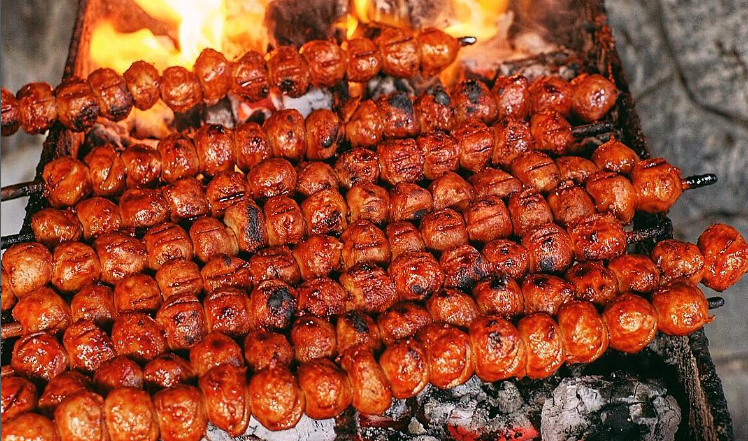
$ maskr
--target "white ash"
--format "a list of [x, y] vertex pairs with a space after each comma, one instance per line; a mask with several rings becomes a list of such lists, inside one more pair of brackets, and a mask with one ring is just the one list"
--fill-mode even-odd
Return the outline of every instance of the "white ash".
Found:
[[304, 414], [298, 424], [293, 428], [280, 431], [271, 431], [264, 428], [253, 416], [250, 420], [249, 426], [244, 435], [233, 438], [222, 430], [217, 428], [213, 425], [209, 425], [204, 441], [317, 441], [335, 441], [335, 423], [334, 419], [319, 420], [313, 420]]
[[653, 380], [640, 380], [626, 377], [610, 380], [600, 376], [588, 376], [579, 378], [565, 378], [543, 405], [541, 416], [541, 434], [544, 441], [568, 441], [582, 439], [636, 439], [644, 441], [670, 441], [674, 439], [681, 419], [680, 409], [674, 397], [667, 395], [667, 390], [661, 382]]
[[270, 98], [276, 109], [296, 109], [306, 118], [313, 110], [322, 109], [331, 109], [333, 104], [333, 99], [331, 91], [327, 88], [310, 87], [306, 93], [300, 97], [294, 98], [284, 95], [271, 92]]
[[236, 119], [235, 120], [233, 109], [233, 103], [231, 103], [229, 99], [224, 98], [214, 105], [206, 108], [203, 113], [203, 121], [207, 124], [218, 124], [228, 128], [234, 128]]

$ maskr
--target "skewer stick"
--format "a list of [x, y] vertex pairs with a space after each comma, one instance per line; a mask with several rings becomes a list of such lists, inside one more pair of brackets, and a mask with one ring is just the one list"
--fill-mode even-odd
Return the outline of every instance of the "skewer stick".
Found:
[[17, 322], [13, 322], [9, 323], [3, 323], [0, 329], [0, 336], [2, 339], [13, 338], [21, 336], [23, 332], [21, 324]]
[[465, 46], [469, 46], [474, 44], [477, 42], [477, 38], [473, 36], [463, 36], [463, 37], [456, 38], [460, 44], [460, 46], [464, 47]]
[[2, 366], [0, 369], [0, 377], [4, 378], [15, 374], [15, 370], [9, 365], [5, 365], [7, 366]]
[[655, 226], [639, 230], [635, 230], [630, 232], [626, 232], [626, 239], [628, 244], [637, 243], [642, 241], [656, 238], [664, 233], [664, 226]]
[[11, 185], [4, 187], [0, 190], [0, 200], [3, 201], [15, 199], [42, 192], [44, 188], [44, 183], [41, 181], [30, 181]]
[[685, 190], [698, 188], [708, 186], [716, 183], [719, 180], [715, 174], [708, 173], [710, 174], [695, 175], [684, 178], [681, 181], [682, 188]]
[[594, 122], [592, 123], [576, 126], [572, 128], [572, 135], [575, 137], [584, 137], [598, 135], [610, 132], [616, 129], [613, 123], [607, 122]]
[[31, 231], [26, 233], [21, 233], [13, 235], [3, 236], [0, 240], [0, 249], [6, 249], [14, 245], [19, 243], [30, 242], [35, 240], [35, 236]]
[[710, 310], [719, 308], [723, 306], [724, 306], [725, 302], [724, 298], [718, 296], [707, 298], [708, 306]]

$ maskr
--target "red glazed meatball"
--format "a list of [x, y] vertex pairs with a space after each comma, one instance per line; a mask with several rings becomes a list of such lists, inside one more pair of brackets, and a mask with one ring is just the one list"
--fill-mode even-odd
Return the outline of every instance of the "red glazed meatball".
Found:
[[250, 102], [257, 102], [267, 97], [270, 87], [268, 75], [267, 65], [263, 56], [255, 51], [249, 51], [232, 63], [232, 74], [233, 78], [232, 89], [233, 93]]
[[122, 217], [122, 225], [127, 228], [148, 228], [161, 223], [166, 222], [169, 218], [169, 209], [168, 204], [161, 191], [149, 189], [129, 189], [121, 196], [119, 204], [120, 213]]
[[270, 84], [278, 89], [284, 94], [293, 98], [297, 98], [305, 94], [308, 88], [310, 80], [310, 70], [307, 62], [294, 46], [279, 46], [268, 54], [267, 58], [268, 76]]
[[631, 222], [637, 208], [637, 194], [635, 189], [629, 180], [623, 176], [616, 174], [602, 171], [593, 174], [586, 181], [585, 187], [590, 196], [594, 199], [597, 211], [601, 213], [605, 212], [612, 213], [621, 224], [627, 224]]
[[570, 237], [563, 228], [555, 224], [549, 223], [530, 230], [522, 239], [522, 246], [528, 251], [529, 261], [529, 272], [534, 273], [538, 272], [549, 273], [561, 273], [570, 267], [574, 260], [574, 245]]
[[89, 195], [92, 191], [92, 183], [89, 169], [84, 163], [69, 156], [65, 156], [53, 160], [46, 164], [42, 173], [42, 178], [45, 184], [44, 194], [52, 207], [61, 208], [73, 206]]
[[382, 134], [385, 139], [390, 138], [413, 138], [420, 132], [419, 117], [414, 101], [414, 97], [402, 91], [398, 91], [391, 94], [380, 97], [376, 102], [381, 117], [382, 125]]
[[111, 334], [115, 349], [118, 355], [123, 355], [131, 357], [135, 360], [141, 362], [146, 362], [155, 358], [166, 351], [167, 345], [161, 326], [146, 314], [138, 312], [128, 312], [118, 316], [113, 326]]
[[599, 305], [604, 306], [611, 302], [618, 295], [618, 281], [613, 271], [607, 268], [598, 262], [583, 262], [575, 265], [568, 270], [565, 275], [566, 280], [573, 285], [577, 299], [591, 302]]
[[609, 342], [608, 331], [604, 321], [594, 305], [588, 302], [580, 301], [575, 301], [565, 305], [560, 308], [557, 319], [567, 363], [589, 363], [597, 359], [604, 354], [608, 347]]
[[428, 75], [432, 75], [436, 74], [454, 62], [457, 56], [460, 46], [460, 44], [458, 40], [441, 30], [433, 27], [428, 27], [420, 31], [417, 36], [418, 43], [421, 48], [422, 55], [421, 66], [424, 73]]
[[424, 252], [407, 252], [393, 259], [388, 269], [388, 273], [394, 282], [399, 299], [404, 300], [423, 300], [428, 298], [439, 291], [443, 285], [444, 281], [444, 273], [436, 260], [432, 254]]
[[302, 159], [306, 148], [306, 137], [305, 122], [303, 116], [296, 109], [285, 109], [274, 112], [264, 123], [263, 128], [267, 135], [267, 139], [271, 149], [273, 157], [282, 158], [292, 162], [296, 162]]
[[595, 205], [590, 196], [583, 188], [573, 183], [573, 181], [564, 181], [548, 194], [547, 201], [553, 213], [555, 220], [561, 225], [569, 227], [595, 214], [596, 212]]
[[190, 139], [179, 134], [172, 134], [159, 141], [157, 148], [161, 159], [161, 164], [162, 180], [166, 182], [170, 183], [182, 178], [193, 177], [199, 173], [200, 163], [200, 159], [193, 143]]
[[66, 127], [77, 132], [83, 131], [93, 125], [100, 113], [96, 97], [93, 93], [88, 83], [84, 80], [75, 76], [71, 76], [63, 79], [63, 81], [55, 90], [57, 112], [57, 116], [60, 122]]
[[507, 276], [498, 276], [479, 282], [473, 290], [472, 293], [479, 311], [484, 315], [496, 315], [511, 319], [521, 316], [524, 312], [524, 296], [518, 283], [513, 279]]
[[224, 224], [233, 232], [240, 250], [251, 253], [267, 245], [268, 243], [268, 237], [266, 225], [263, 213], [259, 206], [249, 199], [245, 199], [234, 204], [227, 208], [224, 217]]
[[538, 78], [530, 84], [529, 88], [532, 113], [538, 113], [548, 111], [554, 111], [559, 113], [565, 117], [569, 115], [571, 110], [574, 90], [570, 84], [565, 80], [559, 77], [551, 76], [547, 76]]
[[377, 323], [382, 340], [384, 344], [389, 346], [398, 341], [413, 337], [422, 329], [434, 321], [430, 312], [425, 307], [413, 302], [403, 302], [395, 305], [378, 316]]
[[603, 318], [608, 329], [610, 340], [610, 347], [623, 352], [632, 353], [638, 352], [648, 345], [653, 339], [657, 331], [657, 313], [650, 303], [643, 298], [629, 293], [624, 293], [607, 306], [603, 314]]
[[91, 321], [98, 326], [103, 327], [107, 327], [112, 324], [117, 314], [113, 299], [113, 294], [110, 288], [100, 285], [90, 285], [77, 292], [70, 301], [70, 306], [73, 322], [83, 319]]
[[220, 254], [212, 257], [201, 270], [205, 292], [210, 293], [219, 289], [226, 288], [251, 289], [252, 283], [250, 274], [247, 262], [239, 258]]
[[35, 240], [48, 247], [53, 248], [61, 243], [81, 240], [82, 234], [82, 228], [73, 211], [67, 210], [60, 210], [52, 208], [44, 208], [33, 214], [31, 218], [31, 227], [34, 233]]
[[522, 120], [526, 119], [530, 112], [531, 108], [529, 85], [527, 78], [521, 75], [513, 75], [511, 76], [500, 76], [496, 79], [492, 90], [495, 94], [497, 99], [499, 111], [499, 118], [503, 120], [510, 119]]
[[457, 174], [453, 172], [449, 172], [432, 181], [429, 186], [429, 190], [433, 197], [433, 209], [438, 210], [446, 208], [452, 208], [459, 211], [463, 211], [470, 206], [475, 198], [475, 194], [474, 190], [470, 184]]
[[559, 156], [568, 154], [573, 147], [574, 139], [569, 122], [565, 120], [561, 114], [551, 111], [534, 114], [530, 121], [530, 132], [535, 142], [534, 147], [536, 150], [553, 155]]
[[723, 224], [714, 224], [705, 230], [698, 239], [698, 247], [704, 258], [705, 266], [702, 282], [707, 286], [718, 291], [723, 291], [738, 281], [748, 270], [748, 245], [740, 233], [733, 227]]
[[94, 197], [81, 201], [75, 208], [75, 212], [82, 228], [84, 237], [87, 240], [94, 239], [104, 234], [117, 231], [121, 228], [122, 222], [118, 206], [111, 201], [101, 197]]
[[4, 252], [2, 259], [2, 267], [6, 274], [9, 286], [15, 296], [21, 298], [29, 294], [38, 288], [42, 287], [50, 281], [54, 272], [53, 263], [53, 257], [47, 248], [38, 243], [31, 242], [13, 245]]
[[92, 189], [93, 193], [100, 196], [112, 196], [120, 193], [125, 189], [126, 181], [126, 169], [123, 160], [110, 144], [93, 148], [85, 157], [84, 162], [89, 168], [90, 172]]
[[348, 269], [360, 262], [377, 264], [384, 266], [390, 263], [391, 255], [390, 246], [385, 236], [383, 231], [370, 222], [365, 220], [360, 220], [351, 224], [341, 236], [343, 243], [342, 256], [344, 268]]
[[559, 169], [562, 181], [572, 181], [578, 185], [583, 186], [587, 178], [599, 170], [599, 169], [591, 160], [576, 156], [563, 156], [555, 159], [557, 165]]
[[309, 316], [297, 318], [291, 329], [291, 342], [294, 347], [296, 360], [300, 363], [304, 363], [314, 359], [325, 358], [331, 358], [335, 356], [337, 352], [336, 341], [336, 331], [334, 326], [330, 322], [325, 319]]
[[661, 158], [653, 158], [640, 161], [635, 164], [631, 173], [631, 181], [636, 197], [636, 209], [648, 213], [666, 213], [670, 208], [680, 197], [684, 188], [681, 179], [681, 170]]
[[401, 182], [390, 189], [389, 198], [389, 210], [390, 220], [394, 222], [403, 221], [419, 221], [422, 217], [433, 210], [433, 202], [432, 195], [428, 190], [413, 183], [407, 182]]
[[143, 373], [145, 382], [149, 389], [154, 390], [164, 389], [172, 387], [178, 384], [190, 382], [195, 379], [195, 374], [187, 361], [172, 353], [166, 353], [148, 362], [143, 369]]
[[151, 269], [158, 270], [162, 266], [172, 260], [180, 259], [191, 260], [193, 257], [193, 248], [192, 243], [186, 231], [178, 225], [170, 223], [166, 223], [150, 228], [143, 238], [148, 252], [148, 264]]
[[250, 314], [249, 299], [245, 291], [233, 288], [223, 288], [215, 291], [205, 297], [204, 302], [205, 315], [209, 332], [219, 332], [234, 337], [247, 335], [251, 329], [252, 323]]
[[329, 109], [318, 109], [311, 112], [306, 119], [306, 158], [309, 160], [325, 160], [334, 156], [340, 143], [344, 136], [343, 129], [339, 117]]
[[294, 352], [291, 345], [283, 334], [267, 331], [253, 331], [244, 339], [244, 355], [248, 364], [251, 366], [254, 372], [258, 372], [270, 366], [276, 365], [289, 366], [294, 358]]
[[467, 230], [470, 240], [474, 242], [487, 243], [496, 239], [505, 238], [511, 235], [512, 231], [512, 225], [509, 212], [503, 201], [497, 196], [488, 196], [469, 205], [463, 212]]
[[287, 284], [279, 280], [269, 279], [258, 284], [250, 294], [250, 317], [252, 317], [257, 327], [265, 329], [285, 329], [290, 327], [292, 319], [296, 311], [298, 294], [294, 288]]
[[[203, 184], [195, 178], [190, 177], [180, 179], [162, 188], [163, 194], [167, 202], [170, 213], [171, 221], [176, 222], [187, 219], [194, 219], [208, 214], [210, 200], [206, 198], [206, 193]], [[219, 213], [222, 217], [223, 212]]]
[[588, 75], [584, 74], [575, 78], [571, 83], [572, 88], [571, 105], [571, 109], [575, 115], [585, 122], [592, 122], [601, 119], [615, 104], [619, 93], [615, 85], [610, 81], [604, 77], [598, 74], [594, 74]]
[[97, 370], [94, 373], [93, 381], [96, 389], [100, 394], [105, 395], [119, 388], [127, 388], [142, 389], [143, 385], [143, 374], [142, 370], [138, 364], [126, 356], [118, 356], [104, 364]]
[[311, 234], [323, 234], [340, 235], [348, 227], [348, 207], [340, 193], [332, 189], [322, 190], [310, 196], [303, 201], [301, 205], [301, 209]]
[[133, 440], [146, 441], [157, 441], [159, 437], [158, 421], [155, 409], [148, 392], [128, 387], [113, 389], [106, 397], [104, 407], [107, 427], [111, 441], [129, 441]]
[[536, 379], [549, 377], [557, 371], [565, 361], [565, 355], [562, 336], [557, 323], [548, 315], [544, 313], [535, 313], [522, 318], [519, 322], [517, 328], [525, 345], [527, 356], [526, 374], [529, 378]]
[[391, 185], [395, 185], [401, 182], [416, 182], [423, 179], [424, 159], [424, 154], [413, 139], [404, 139], [402, 140], [390, 140], [380, 143], [377, 148], [382, 179]]
[[35, 332], [44, 331], [53, 334], [58, 334], [63, 332], [71, 323], [71, 311], [65, 300], [48, 287], [41, 287], [20, 299], [16, 308], [13, 309], [12, 314], [16, 322], [21, 325], [22, 330], [22, 334], [30, 334]]
[[245, 433], [250, 420], [251, 404], [247, 385], [248, 381], [245, 367], [240, 368], [228, 365], [223, 365], [211, 369], [199, 379], [199, 387], [205, 402], [207, 416], [212, 425], [221, 429], [233, 437], [238, 437]]
[[469, 245], [465, 244], [446, 250], [441, 254], [439, 262], [445, 274], [445, 279], [444, 286], [448, 288], [454, 288], [469, 292], [479, 281], [488, 277], [491, 271], [490, 265], [484, 258], [482, 254], [476, 249]]
[[450, 389], [467, 381], [474, 372], [473, 354], [469, 334], [447, 324], [434, 323], [427, 326], [419, 333], [418, 338], [425, 350], [429, 373], [429, 380], [431, 384], [441, 389]]
[[461, 291], [450, 289], [445, 289], [430, 297], [425, 303], [428, 310], [433, 320], [438, 323], [444, 323], [463, 328], [468, 328], [471, 324], [480, 314], [477, 306], [471, 296]]
[[281, 158], [270, 158], [262, 161], [250, 169], [247, 175], [247, 179], [253, 198], [262, 200], [281, 195], [293, 195], [296, 187], [296, 171], [290, 162]]
[[189, 232], [190, 238], [193, 244], [195, 256], [202, 262], [206, 262], [216, 255], [222, 254], [230, 256], [236, 256], [239, 251], [238, 245], [235, 234], [221, 222], [215, 218], [207, 217], [199, 219], [193, 223]]
[[570, 283], [558, 277], [546, 274], [530, 274], [522, 281], [522, 292], [524, 297], [525, 313], [527, 315], [538, 312], [543, 312], [551, 315], [555, 315], [563, 304], [570, 302], [574, 299], [574, 288]]
[[255, 373], [252, 377], [249, 384], [249, 392], [253, 416], [266, 428], [274, 431], [292, 428], [297, 424], [304, 412], [304, 395], [291, 371], [287, 367], [280, 365], [272, 365], [267, 368]]
[[[234, 340], [227, 336], [217, 332], [211, 332], [189, 350], [189, 358], [192, 369], [199, 378], [204, 375], [211, 369], [215, 367], [228, 364], [236, 367], [240, 367], [244, 366], [244, 359], [241, 348]], [[245, 349], [250, 346], [245, 344]]]
[[54, 420], [60, 437], [63, 441], [72, 440], [109, 440], [103, 407], [104, 399], [99, 395], [92, 392], [84, 391], [65, 400], [57, 407], [54, 413]]
[[139, 109], [144, 110], [150, 109], [159, 99], [160, 95], [160, 76], [156, 68], [152, 65], [144, 61], [136, 61], [124, 72], [123, 76], [126, 82], [127, 89], [132, 97], [134, 106]]
[[258, 283], [262, 281], [274, 278], [291, 285], [297, 285], [301, 278], [299, 268], [289, 248], [284, 246], [274, 246], [259, 250], [250, 257], [249, 262], [249, 268], [253, 281]]
[[2, 438], [9, 441], [14, 440], [57, 441], [60, 439], [54, 422], [43, 416], [32, 412], [28, 412], [17, 417], [12, 420], [3, 423], [2, 432]]
[[217, 174], [208, 184], [205, 193], [211, 216], [219, 218], [223, 216], [227, 208], [234, 203], [247, 197], [250, 193], [247, 180], [243, 174], [232, 170], [233, 171], [224, 172]]
[[63, 337], [63, 344], [69, 355], [71, 368], [81, 370], [85, 372], [96, 372], [105, 363], [112, 359], [116, 356], [114, 346], [108, 335], [101, 329], [91, 321], [83, 319], [74, 323], [67, 328]]
[[[383, 125], [382, 117], [378, 108], [374, 101], [366, 100], [361, 102], [351, 116], [350, 120], [345, 123], [345, 137], [353, 148], [373, 148], [381, 141], [382, 137]], [[348, 40], [350, 42], [355, 40]]]
[[326, 40], [311, 40], [304, 44], [300, 50], [301, 55], [306, 59], [309, 66], [311, 84], [317, 87], [333, 87], [343, 80], [346, 73], [348, 60], [344, 51], [336, 43]]
[[28, 380], [22, 377], [14, 376], [9, 376], [2, 379], [1, 403], [2, 421], [3, 426], [8, 421], [22, 414], [33, 411], [37, 406], [38, 395], [36, 386]]
[[113, 296], [115, 307], [118, 313], [131, 312], [137, 312], [152, 313], [159, 309], [162, 303], [162, 297], [156, 281], [152, 277], [145, 274], [132, 274], [125, 277], [116, 284]]
[[318, 277], [323, 277], [342, 268], [342, 250], [343, 244], [335, 238], [330, 236], [315, 235], [310, 237], [306, 240], [295, 247], [292, 252], [295, 259], [299, 267], [302, 279], [307, 280]]
[[451, 209], [445, 209], [426, 214], [423, 218], [420, 225], [420, 231], [427, 248], [438, 251], [443, 251], [468, 243], [468, 236], [464, 219], [460, 214]]
[[49, 381], [68, 369], [69, 360], [67, 352], [54, 336], [44, 331], [23, 336], [14, 343], [10, 365], [17, 374], [33, 380], [37, 379]]
[[136, 144], [129, 147], [122, 152], [120, 156], [125, 166], [126, 174], [126, 185], [131, 188], [134, 187], [149, 187], [158, 182], [162, 172], [162, 167], [160, 155], [158, 151], [142, 144]]
[[163, 330], [170, 349], [174, 351], [189, 349], [203, 339], [208, 332], [207, 322], [204, 309], [198, 298], [192, 295], [184, 294], [171, 297], [165, 301], [156, 314], [156, 320]]
[[367, 263], [359, 263], [343, 272], [339, 279], [341, 284], [348, 294], [345, 305], [346, 310], [360, 310], [366, 312], [382, 312], [388, 309], [397, 301], [397, 295], [395, 285], [384, 270], [375, 265]]
[[377, 183], [380, 175], [380, 165], [379, 158], [376, 152], [363, 148], [355, 148], [340, 154], [334, 168], [340, 182], [345, 189], [349, 189], [356, 183], [366, 182]]
[[315, 359], [299, 365], [297, 372], [299, 385], [303, 392], [305, 399], [305, 406], [304, 410], [307, 416], [316, 419], [332, 418], [338, 416], [350, 406], [352, 401], [352, 388], [345, 372], [328, 359]]
[[359, 344], [348, 349], [342, 353], [339, 363], [346, 372], [351, 383], [353, 391], [352, 403], [355, 409], [364, 414], [371, 415], [381, 415], [390, 407], [392, 396], [390, 386], [385, 374], [381, 367], [377, 362], [371, 349], [364, 344]]
[[267, 200], [264, 206], [264, 213], [266, 221], [268, 238], [268, 242], [270, 246], [287, 245], [296, 245], [306, 238], [308, 231], [307, 223], [298, 204], [292, 199], [286, 196], [276, 196]]
[[234, 153], [237, 167], [246, 173], [255, 165], [261, 161], [270, 157], [272, 153], [267, 136], [261, 126], [254, 122], [246, 122], [239, 125], [235, 128], [233, 133], [234, 139]]
[[10, 136], [16, 133], [20, 125], [20, 114], [19, 105], [13, 93], [4, 88], [1, 89], [2, 96], [1, 100], [2, 112], [2, 137]]
[[618, 284], [618, 288], [620, 292], [651, 293], [660, 285], [660, 271], [657, 265], [648, 257], [643, 255], [629, 254], [626, 254], [613, 258], [608, 264], [608, 269], [614, 273]]
[[28, 83], [20, 89], [16, 96], [18, 103], [20, 125], [26, 133], [33, 134], [43, 133], [52, 126], [58, 117], [55, 97], [53, 89], [48, 83]]
[[60, 245], [54, 250], [53, 257], [53, 263], [54, 269], [52, 277], [52, 284], [59, 290], [63, 292], [74, 292], [78, 291], [84, 287], [92, 284], [100, 278], [101, 272], [101, 264], [97, 255], [91, 247], [80, 242], [69, 242]]
[[520, 378], [524, 376], [527, 362], [527, 355], [524, 343], [518, 330], [508, 321], [502, 317], [488, 315], [478, 318], [470, 327], [469, 333], [476, 375], [483, 381], [492, 382], [508, 379], [512, 377]]
[[195, 62], [193, 70], [203, 90], [203, 99], [207, 105], [213, 105], [226, 96], [231, 87], [233, 82], [231, 65], [224, 55], [210, 48], [202, 49], [202, 51]]
[[[381, 226], [386, 222], [390, 214], [390, 197], [386, 189], [369, 182], [364, 182], [353, 185], [345, 196], [350, 212], [351, 221], [366, 220]], [[403, 183], [402, 185], [407, 185], [407, 183]]]
[[160, 431], [160, 436], [163, 441], [199, 441], [204, 435], [207, 428], [207, 419], [205, 403], [199, 389], [189, 385], [179, 385], [158, 392], [152, 396]]
[[382, 55], [377, 44], [367, 38], [354, 38], [345, 41], [343, 47], [348, 57], [348, 62], [346, 72], [346, 77], [348, 81], [355, 82], [366, 82], [379, 73], [382, 65]]
[[410, 222], [401, 221], [399, 222], [393, 222], [387, 225], [385, 229], [385, 233], [390, 244], [393, 259], [404, 253], [411, 252], [425, 251], [425, 244], [417, 228]]
[[194, 134], [193, 139], [199, 160], [200, 164], [200, 172], [208, 176], [212, 176], [222, 172], [233, 170], [235, 165], [233, 137], [232, 133], [223, 126], [215, 124], [206, 124], [198, 129]]
[[416, 139], [418, 147], [424, 153], [424, 164], [423, 169], [425, 178], [432, 180], [436, 179], [448, 172], [458, 170], [460, 150], [456, 139], [449, 135], [440, 131], [424, 133]]
[[515, 158], [524, 153], [531, 151], [534, 147], [534, 139], [531, 133], [529, 124], [525, 121], [512, 118], [508, 118], [501, 121], [493, 126], [494, 134], [494, 146], [492, 154], [492, 163], [507, 169]]
[[310, 196], [319, 191], [326, 189], [338, 189], [340, 185], [336, 172], [331, 166], [323, 162], [314, 161], [310, 162], [303, 162], [296, 168], [297, 178], [296, 191], [306, 197]]
[[51, 379], [47, 384], [41, 396], [39, 397], [38, 408], [41, 413], [52, 416], [56, 407], [67, 398], [84, 391], [88, 391], [92, 389], [91, 381], [87, 376], [76, 371], [67, 371]]
[[452, 134], [458, 143], [460, 152], [459, 161], [461, 168], [477, 173], [484, 169], [490, 161], [494, 147], [494, 135], [493, 130], [480, 120], [472, 118], [459, 124]]
[[385, 74], [400, 78], [411, 78], [416, 75], [420, 67], [422, 58], [420, 45], [414, 32], [406, 28], [394, 27], [385, 27], [374, 41], [381, 51], [382, 57], [382, 69]]
[[629, 175], [640, 158], [633, 150], [613, 137], [610, 140], [596, 148], [592, 155], [592, 159], [599, 169], [622, 174]]
[[341, 354], [350, 348], [360, 344], [366, 345], [373, 351], [378, 351], [382, 345], [379, 329], [373, 319], [366, 314], [359, 311], [349, 311], [338, 318], [336, 325], [336, 331], [338, 350]]
[[470, 119], [477, 119], [486, 124], [492, 124], [497, 118], [499, 114], [499, 108], [496, 97], [484, 83], [480, 81], [472, 79], [468, 79], [460, 82], [454, 88], [451, 95], [453, 99], [455, 110], [455, 122], [458, 124], [463, 123]]
[[416, 108], [416, 112], [419, 116], [419, 122], [422, 133], [437, 133], [437, 131], [452, 131], [455, 117], [455, 110], [452, 104], [452, 100], [449, 94], [440, 83], [426, 89], [417, 99], [415, 104]]
[[673, 239], [659, 241], [653, 249], [651, 255], [652, 260], [657, 264], [662, 274], [662, 282], [668, 282], [680, 278], [685, 278], [695, 285], [701, 281], [704, 272], [705, 260], [698, 247], [694, 244]]
[[547, 155], [541, 152], [535, 151], [530, 151], [519, 155], [511, 162], [511, 173], [526, 185], [525, 186], [531, 187], [541, 193], [547, 193], [557, 187], [560, 182], [560, 172], [554, 161]]
[[675, 280], [660, 288], [652, 295], [652, 304], [657, 314], [658, 329], [668, 335], [687, 335], [699, 329], [705, 324], [713, 321], [714, 317], [709, 315], [709, 309], [707, 300], [702, 291], [695, 286], [683, 280]]
[[196, 75], [183, 67], [179, 66], [172, 66], [163, 71], [160, 81], [160, 92], [161, 100], [172, 110], [177, 113], [185, 113], [202, 101], [203, 97], [203, 92], [199, 81]]
[[416, 396], [429, 382], [429, 374], [427, 358], [426, 354], [420, 343], [413, 339], [407, 339], [388, 346], [381, 355], [379, 362], [391, 388], [392, 396], [398, 399], [406, 399]]
[[505, 171], [486, 167], [482, 170], [470, 176], [468, 180], [473, 186], [476, 193], [476, 198], [480, 200], [489, 196], [496, 196], [500, 198], [505, 198], [522, 190], [523, 185], [519, 180]]
[[537, 227], [550, 223], [554, 221], [552, 212], [546, 200], [538, 192], [531, 188], [527, 188], [517, 193], [511, 195], [507, 206], [511, 216], [515, 236], [522, 237]]

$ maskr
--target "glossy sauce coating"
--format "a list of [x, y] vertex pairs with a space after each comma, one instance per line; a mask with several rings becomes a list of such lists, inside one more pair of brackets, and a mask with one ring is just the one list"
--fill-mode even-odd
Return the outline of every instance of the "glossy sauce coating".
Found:
[[203, 436], [207, 428], [207, 416], [204, 402], [200, 392], [196, 387], [187, 385], [179, 385], [157, 392], [153, 397], [153, 402], [157, 417], [160, 431], [160, 436], [163, 441], [199, 441]]
[[434, 323], [425, 327], [419, 334], [417, 338], [422, 344], [426, 354], [428, 364], [430, 384], [442, 389], [448, 389], [464, 383], [471, 377], [474, 371], [474, 366], [472, 360], [472, 352], [469, 335], [460, 330], [447, 324]]
[[557, 323], [547, 314], [541, 312], [525, 316], [519, 321], [517, 328], [527, 349], [527, 358], [526, 375], [530, 378], [536, 379], [549, 377], [559, 369], [565, 360], [565, 354], [562, 337]]
[[503, 380], [513, 377], [520, 378], [524, 376], [527, 355], [524, 343], [518, 330], [507, 320], [497, 316], [487, 315], [479, 318], [470, 326], [470, 337], [475, 373], [482, 381], [491, 382]]
[[718, 291], [723, 291], [739, 280], [748, 270], [748, 245], [742, 235], [733, 227], [723, 224], [716, 224], [711, 226], [701, 234], [698, 240], [698, 247], [704, 257], [705, 265], [702, 282], [707, 286]]
[[560, 330], [567, 363], [589, 363], [602, 356], [607, 349], [609, 341], [608, 332], [604, 321], [593, 304], [588, 302], [574, 301], [561, 307], [557, 317], [558, 325]]
[[106, 397], [104, 407], [106, 422], [111, 441], [156, 441], [159, 437], [159, 428], [157, 414], [150, 396], [144, 391], [128, 387], [113, 389]]
[[205, 401], [205, 407], [208, 420], [215, 426], [225, 431], [231, 436], [236, 437], [244, 434], [248, 425], [251, 412], [251, 405], [247, 385], [246, 368], [227, 365], [222, 365], [213, 368], [200, 378], [198, 384]]
[[256, 373], [252, 377], [249, 384], [249, 391], [253, 416], [268, 430], [281, 430], [293, 427], [297, 424], [303, 414], [305, 404], [304, 395], [291, 371], [287, 367], [280, 365], [272, 365]]
[[625, 293], [620, 295], [617, 299], [607, 306], [603, 313], [603, 317], [610, 336], [610, 347], [623, 352], [632, 353], [640, 351], [650, 343], [656, 334], [658, 322], [656, 312], [652, 305], [643, 298], [633, 294]]
[[323, 419], [336, 417], [344, 411], [351, 405], [353, 392], [346, 373], [330, 360], [321, 358], [308, 361], [300, 364], [297, 371], [299, 385], [305, 397], [304, 413], [308, 416], [315, 419]]
[[429, 382], [429, 372], [426, 354], [420, 343], [414, 339], [406, 339], [394, 343], [388, 346], [381, 355], [379, 362], [390, 385], [392, 396], [397, 399], [404, 399], [416, 396]]

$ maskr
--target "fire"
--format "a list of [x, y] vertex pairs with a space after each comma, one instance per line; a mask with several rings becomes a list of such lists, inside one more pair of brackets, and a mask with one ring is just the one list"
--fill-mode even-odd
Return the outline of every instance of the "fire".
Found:
[[503, 13], [507, 12], [509, 5], [509, 0], [451, 0], [451, 4], [453, 11], [453, 17], [448, 21], [451, 23], [444, 31], [455, 37], [470, 35], [475, 37], [480, 41], [487, 41], [496, 35], [499, 30], [498, 22]]

